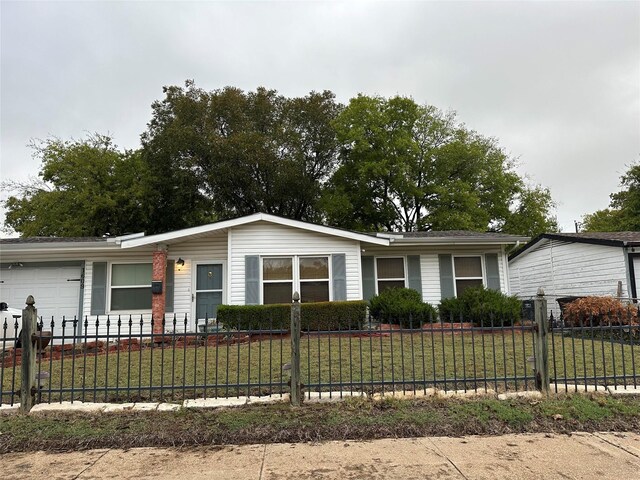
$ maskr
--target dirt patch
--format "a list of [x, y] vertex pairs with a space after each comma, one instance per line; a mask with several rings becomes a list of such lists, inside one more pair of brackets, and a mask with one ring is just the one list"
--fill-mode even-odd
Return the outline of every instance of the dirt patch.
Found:
[[368, 400], [352, 400], [337, 404], [317, 404], [294, 408], [285, 404], [249, 406], [235, 409], [205, 410], [184, 409], [178, 412], [66, 413], [54, 413], [36, 416], [14, 415], [0, 416], [0, 453], [37, 450], [62, 451], [102, 448], [126, 448], [152, 446], [184, 447], [238, 444], [324, 441], [333, 440], [356, 440], [426, 436], [496, 435], [516, 433], [568, 433], [576, 431], [640, 431], [640, 399], [629, 397], [617, 399], [606, 397], [576, 395], [558, 399], [538, 401], [520, 399], [504, 402], [491, 399], [468, 401], [445, 399], [387, 400], [380, 402]]

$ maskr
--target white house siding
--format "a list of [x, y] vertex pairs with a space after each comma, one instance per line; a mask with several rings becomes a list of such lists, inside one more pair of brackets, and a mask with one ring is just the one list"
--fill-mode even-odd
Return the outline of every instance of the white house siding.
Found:
[[[109, 313], [108, 304], [107, 299], [107, 314], [103, 315], [91, 315], [91, 302], [93, 271], [93, 262], [108, 262], [147, 263], [152, 261], [152, 255], [153, 249], [147, 248], [143, 251], [120, 251], [109, 253], [87, 256], [85, 262], [85, 266], [82, 321], [87, 321], [87, 329], [82, 328], [83, 341], [85, 333], [90, 341], [92, 335], [107, 335], [107, 318], [110, 320], [109, 335], [116, 335], [118, 331], [117, 323], [119, 318], [121, 321], [121, 334], [125, 335], [129, 333], [129, 315], [121, 315]], [[143, 334], [150, 333], [150, 326], [151, 312], [131, 313], [132, 322], [131, 329], [132, 334], [140, 334], [140, 320], [142, 317], [143, 323]], [[100, 325], [96, 333], [96, 320]]]
[[522, 254], [511, 261], [509, 267], [513, 293], [523, 299], [535, 296], [538, 288], [542, 287], [549, 298], [549, 306], [553, 309], [555, 314], [559, 313], [556, 298], [565, 296], [602, 295], [616, 295], [619, 281], [622, 281], [622, 293], [625, 297], [629, 295], [624, 253], [621, 247], [580, 243], [562, 242], [555, 240], [543, 239], [541, 244]]
[[[216, 232], [206, 236], [178, 243], [168, 245], [168, 258], [172, 260], [185, 259], [185, 266], [174, 271], [174, 311], [167, 311], [167, 328], [172, 328], [172, 320], [174, 313], [177, 319], [176, 330], [183, 330], [185, 314], [191, 322], [192, 269], [193, 261], [227, 261], [227, 232]], [[85, 284], [83, 306], [83, 317], [89, 318], [88, 335], [95, 334], [96, 315], [91, 316], [91, 291], [93, 267], [93, 262], [107, 262], [112, 263], [121, 261], [147, 263], [151, 263], [154, 246], [131, 250], [122, 250], [88, 259], [85, 264]], [[143, 319], [143, 333], [150, 333], [151, 311], [132, 314], [133, 321], [132, 332], [139, 334], [140, 317]], [[107, 315], [96, 316], [100, 324], [100, 334], [106, 334], [106, 321], [108, 315], [111, 320], [110, 333], [114, 333], [114, 322], [117, 322], [118, 314], [109, 313], [107, 305]], [[129, 315], [120, 317], [123, 322], [122, 333], [128, 333], [128, 323]], [[192, 329], [190, 323], [187, 328]]]
[[231, 284], [228, 298], [230, 304], [240, 305], [245, 303], [245, 255], [251, 255], [270, 256], [275, 255], [328, 255], [338, 253], [344, 253], [346, 262], [346, 276], [347, 300], [357, 300], [362, 298], [361, 284], [360, 241], [341, 238], [284, 226], [261, 222], [233, 228], [230, 232], [229, 238], [230, 246], [230, 254], [229, 265], [231, 276]]
[[634, 274], [635, 278], [636, 294], [636, 299], [640, 299], [640, 257], [636, 257], [632, 259], [634, 263]]
[[[173, 244], [168, 246], [168, 258], [177, 261], [180, 257], [185, 261], [185, 265], [175, 272], [174, 312], [166, 312], [170, 314], [175, 313], [178, 318], [183, 319], [186, 313], [190, 320], [192, 316], [192, 278], [193, 270], [192, 266], [195, 261], [223, 261], [227, 264], [227, 231], [223, 232], [216, 232], [203, 237], [179, 243]], [[228, 288], [226, 280], [224, 281], [225, 296], [228, 298]]]
[[405, 246], [398, 244], [393, 244], [389, 247], [382, 247], [376, 246], [366, 247], [363, 256], [397, 256], [420, 255], [421, 267], [422, 296], [424, 301], [433, 305], [439, 304], [441, 297], [439, 262], [438, 255], [442, 254], [459, 255], [483, 255], [487, 253], [497, 253], [498, 257], [501, 291], [509, 294], [508, 270], [506, 256], [500, 246], [489, 246], [484, 248], [475, 246], [464, 247], [438, 246]]

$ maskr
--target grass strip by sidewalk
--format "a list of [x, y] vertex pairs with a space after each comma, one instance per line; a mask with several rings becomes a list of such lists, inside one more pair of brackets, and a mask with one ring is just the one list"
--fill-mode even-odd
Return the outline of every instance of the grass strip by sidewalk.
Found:
[[404, 400], [391, 398], [380, 401], [353, 399], [341, 403], [305, 405], [299, 408], [292, 408], [287, 404], [255, 405], [241, 408], [212, 410], [184, 409], [177, 412], [132, 412], [107, 414], [63, 413], [28, 415], [9, 414], [0, 416], [0, 453], [41, 450], [50, 451], [63, 451], [99, 448], [126, 448], [150, 446], [181, 447], [233, 444], [296, 442], [429, 436], [493, 435], [536, 432], [567, 433], [574, 431], [640, 431], [640, 398], [574, 395], [546, 400], [517, 399], [505, 402], [487, 398], [474, 400], [440, 399], [436, 398]]

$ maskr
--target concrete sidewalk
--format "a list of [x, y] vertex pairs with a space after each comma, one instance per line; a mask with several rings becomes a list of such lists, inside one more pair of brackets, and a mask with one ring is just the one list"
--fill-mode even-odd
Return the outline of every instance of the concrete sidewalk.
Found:
[[637, 478], [640, 470], [640, 435], [632, 433], [618, 434], [607, 433], [589, 434], [580, 433], [569, 436], [536, 434], [489, 437], [391, 439], [370, 441], [329, 442], [320, 444], [279, 444], [179, 449], [144, 448], [127, 450], [97, 450], [59, 454], [37, 452], [0, 455], [0, 472], [4, 480], [36, 478], [75, 479], [242, 479], [404, 479], [546, 479]]

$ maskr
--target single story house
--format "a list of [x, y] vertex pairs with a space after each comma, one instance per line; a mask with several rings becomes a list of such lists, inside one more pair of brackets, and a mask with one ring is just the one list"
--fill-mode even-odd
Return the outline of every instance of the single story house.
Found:
[[302, 302], [368, 299], [386, 288], [404, 286], [416, 289], [425, 301], [436, 305], [442, 298], [454, 296], [470, 286], [482, 285], [510, 293], [506, 247], [529, 240], [525, 237], [493, 233], [461, 232], [362, 233], [257, 213], [248, 216], [156, 235], [133, 234], [110, 238], [21, 238], [0, 240], [0, 300], [15, 308], [23, 308], [27, 295], [34, 295], [39, 315], [56, 321], [55, 336], [62, 318], [90, 318], [87, 334], [95, 330], [96, 318], [104, 328], [106, 315], [120, 315], [159, 319], [163, 314], [180, 318], [179, 327], [187, 317], [187, 329], [194, 331], [197, 319], [214, 318], [219, 304], [262, 304], [290, 302], [294, 291], [300, 292]]
[[640, 232], [585, 233], [560, 233], [539, 235], [519, 250], [509, 256], [509, 273], [511, 281], [511, 293], [523, 299], [535, 296], [538, 287], [542, 287], [549, 298], [549, 305], [554, 311], [554, 315], [560, 314], [556, 301], [557, 297], [594, 295], [601, 296], [617, 296], [620, 283], [622, 298], [638, 301], [640, 285]]

